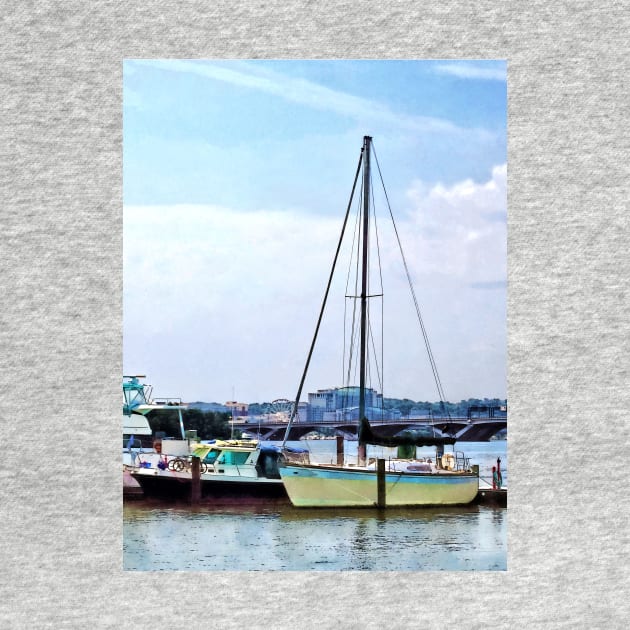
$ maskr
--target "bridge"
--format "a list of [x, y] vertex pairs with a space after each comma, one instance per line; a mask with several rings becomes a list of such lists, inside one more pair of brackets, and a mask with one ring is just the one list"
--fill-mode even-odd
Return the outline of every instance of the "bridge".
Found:
[[[448, 420], [442, 419], [408, 419], [376, 420], [371, 422], [373, 428], [377, 429], [380, 434], [393, 436], [406, 429], [431, 432], [431, 435], [444, 436], [452, 435], [460, 442], [478, 442], [487, 441], [501, 430], [507, 428], [507, 417], [477, 418], [459, 417]], [[357, 439], [357, 421], [342, 420], [321, 421], [304, 421], [294, 422], [289, 433], [289, 440], [297, 440], [309, 433], [323, 428], [332, 429], [335, 435], [341, 435], [348, 439]], [[261, 440], [270, 441], [283, 440], [287, 426], [287, 422], [258, 422], [253, 420], [249, 422], [235, 422], [234, 426], [249, 433], [259, 434]]]

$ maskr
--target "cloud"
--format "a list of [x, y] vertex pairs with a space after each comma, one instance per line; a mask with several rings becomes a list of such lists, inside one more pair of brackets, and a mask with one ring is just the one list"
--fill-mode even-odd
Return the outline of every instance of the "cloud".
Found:
[[430, 187], [418, 180], [413, 183], [407, 193], [413, 208], [408, 217], [411, 239], [423, 244], [413, 250], [414, 267], [421, 273], [432, 273], [458, 278], [461, 283], [477, 287], [505, 282], [507, 274], [507, 165], [493, 167], [491, 178], [481, 184], [468, 179], [448, 187], [440, 184]]
[[480, 129], [472, 130], [461, 128], [448, 120], [435, 117], [406, 115], [393, 111], [385, 104], [352, 95], [342, 91], [332, 89], [308, 80], [288, 76], [251, 62], [230, 62], [230, 68], [220, 63], [191, 60], [134, 60], [126, 64], [125, 71], [129, 68], [135, 71], [140, 65], [171, 72], [191, 74], [204, 78], [268, 93], [288, 101], [312, 108], [326, 111], [330, 111], [362, 121], [366, 120], [381, 124], [386, 123], [407, 131], [420, 132], [436, 132], [456, 134], [473, 132], [484, 135], [484, 131]]
[[[175, 317], [182, 313], [176, 301], [191, 298], [209, 312], [217, 306], [221, 308], [228, 302], [241, 307], [252, 293], [264, 287], [265, 295], [258, 296], [266, 303], [274, 293], [287, 292], [287, 297], [303, 283], [312, 281], [312, 277], [298, 278], [291, 268], [290, 261], [304, 261], [307, 273], [325, 257], [322, 252], [329, 252], [341, 221], [301, 213], [264, 210], [245, 212], [237, 212], [223, 207], [207, 205], [176, 205], [172, 206], [124, 206], [126, 294], [155, 295]], [[311, 246], [305, 248], [307, 237]]]
[[236, 384], [236, 394], [251, 402], [292, 396], [305, 359], [341, 224], [341, 218], [315, 217], [301, 213], [263, 210], [255, 212], [237, 212], [217, 206], [124, 206], [124, 310], [125, 368], [149, 373], [157, 391], [160, 380], [168, 383], [169, 390], [187, 399], [228, 400], [232, 386]]
[[[124, 206], [124, 308], [125, 370], [149, 373], [156, 390], [190, 399], [225, 400], [236, 384], [236, 396], [250, 402], [292, 396], [304, 365], [341, 226], [341, 217], [314, 216], [303, 212], [265, 210], [238, 212], [217, 205]], [[506, 167], [498, 166], [486, 182], [463, 181], [449, 187], [415, 182], [408, 192], [412, 210], [396, 220], [446, 393], [454, 399], [477, 395], [500, 395], [505, 361], [505, 300], [501, 285], [506, 279], [506, 222], [497, 222], [495, 214], [505, 211]], [[386, 321], [384, 331], [388, 356], [385, 369], [386, 394], [432, 400], [436, 395], [421, 341], [410, 342], [418, 327], [393, 235], [379, 229], [384, 274], [398, 268], [398, 275], [385, 281], [386, 304], [394, 308], [394, 316]], [[342, 258], [331, 294], [331, 306], [324, 320], [305, 391], [342, 384], [340, 333], [343, 329], [342, 307], [348, 258]], [[491, 367], [471, 378], [463, 368], [481, 357]]]
[[506, 66], [489, 65], [485, 64], [483, 66], [474, 64], [469, 62], [456, 62], [448, 63], [438, 64], [435, 69], [437, 73], [455, 76], [462, 79], [477, 80], [507, 81], [507, 70]]

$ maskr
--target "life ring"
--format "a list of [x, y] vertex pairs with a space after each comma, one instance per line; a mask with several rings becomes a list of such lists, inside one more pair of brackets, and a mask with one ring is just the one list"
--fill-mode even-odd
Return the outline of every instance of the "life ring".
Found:
[[455, 469], [455, 456], [451, 453], [445, 453], [441, 459], [442, 467], [446, 470], [451, 470], [451, 471]]

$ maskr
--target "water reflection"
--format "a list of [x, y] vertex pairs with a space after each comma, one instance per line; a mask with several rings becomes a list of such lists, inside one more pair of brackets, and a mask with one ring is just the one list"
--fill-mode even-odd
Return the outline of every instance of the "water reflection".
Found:
[[367, 510], [312, 510], [296, 509], [291, 506], [188, 506], [140, 501], [124, 505], [124, 568], [132, 570], [416, 570], [506, 570], [506, 510], [478, 506], [451, 508]]

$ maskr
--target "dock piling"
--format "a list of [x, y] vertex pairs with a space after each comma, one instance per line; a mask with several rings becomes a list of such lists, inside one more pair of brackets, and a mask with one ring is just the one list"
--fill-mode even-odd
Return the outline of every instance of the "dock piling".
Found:
[[337, 461], [337, 465], [343, 466], [344, 460], [344, 440], [343, 436], [337, 435], [336, 438], [336, 447]]
[[385, 460], [380, 458], [377, 461], [377, 507], [382, 508], [386, 507], [386, 496], [385, 473]]
[[198, 504], [201, 498], [201, 480], [200, 473], [201, 475], [200, 461], [200, 457], [193, 456], [191, 464], [191, 504]]

